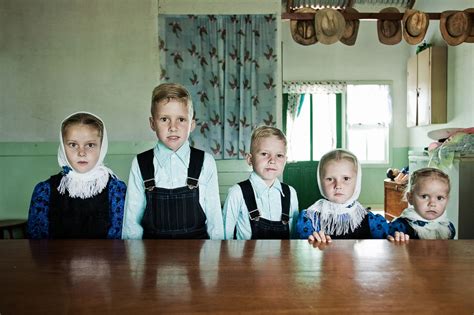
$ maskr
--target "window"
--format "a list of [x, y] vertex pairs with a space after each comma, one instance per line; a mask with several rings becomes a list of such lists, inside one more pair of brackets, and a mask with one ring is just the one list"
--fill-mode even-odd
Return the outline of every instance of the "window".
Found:
[[[391, 119], [391, 106], [390, 89], [388, 85], [366, 84], [348, 85], [342, 94], [330, 93], [311, 93], [301, 94], [296, 111], [291, 118], [287, 112], [286, 129], [288, 140], [288, 161], [318, 161], [324, 153], [336, 148], [346, 148], [354, 153], [362, 163], [388, 163], [389, 133], [389, 126]], [[344, 133], [345, 141], [341, 138]], [[341, 102], [344, 97], [345, 103]]]
[[347, 149], [353, 152], [362, 163], [388, 163], [388, 152], [389, 126], [391, 119], [391, 103], [390, 90], [388, 85], [377, 85], [348, 85], [346, 95], [346, 138]]
[[335, 148], [338, 142], [337, 136], [336, 117], [338, 114], [336, 103], [336, 94], [303, 94], [295, 119], [293, 120], [288, 119], [287, 130], [289, 132], [288, 159], [291, 161], [312, 161], [319, 160], [323, 154]]

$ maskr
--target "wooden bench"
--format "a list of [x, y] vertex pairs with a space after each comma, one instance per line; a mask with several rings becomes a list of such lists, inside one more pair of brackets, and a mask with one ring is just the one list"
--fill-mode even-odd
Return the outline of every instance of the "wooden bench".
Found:
[[21, 230], [22, 234], [22, 238], [26, 238], [26, 226], [27, 220], [23, 219], [9, 219], [5, 220], [0, 220], [0, 239], [5, 239], [5, 232], [7, 232], [9, 239], [13, 239], [14, 235], [13, 231], [16, 229]]

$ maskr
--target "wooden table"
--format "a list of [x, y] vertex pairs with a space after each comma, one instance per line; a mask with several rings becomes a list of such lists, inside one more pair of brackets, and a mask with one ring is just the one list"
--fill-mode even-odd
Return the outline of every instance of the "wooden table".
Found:
[[163, 313], [169, 314], [265, 312], [269, 313], [306, 314], [314, 312], [339, 314], [343, 313], [470, 314], [474, 314], [474, 240], [432, 241], [413, 240], [404, 245], [394, 244], [384, 240], [337, 240], [325, 247], [316, 248], [304, 240], [282, 241], [151, 241], [71, 240], [39, 241], [17, 240], [2, 240], [0, 244], [0, 314], [46, 313], [51, 314], [95, 313], [130, 314]]

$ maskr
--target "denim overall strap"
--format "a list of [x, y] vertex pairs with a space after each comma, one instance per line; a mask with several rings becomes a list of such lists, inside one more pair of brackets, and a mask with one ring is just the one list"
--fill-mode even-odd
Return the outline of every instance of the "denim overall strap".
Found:
[[199, 189], [198, 180], [202, 168], [204, 157], [204, 151], [191, 148], [190, 159], [188, 170], [188, 177], [184, 186], [176, 188], [170, 189], [155, 187], [153, 160], [153, 150], [151, 155], [147, 152], [140, 154], [138, 160], [141, 173], [144, 180], [146, 199], [147, 200], [146, 207], [141, 223], [143, 230], [143, 238], [178, 239], [205, 239], [209, 238], [206, 225], [206, 216], [199, 202]]
[[156, 186], [154, 178], [154, 168], [153, 164], [154, 152], [153, 148], [137, 155], [137, 159], [144, 184], [146, 190], [150, 191], [151, 190]]
[[284, 195], [281, 196], [282, 216], [280, 221], [271, 221], [261, 217], [260, 211], [257, 207], [254, 191], [252, 186], [250, 180], [246, 180], [237, 184], [241, 187], [242, 192], [249, 214], [249, 220], [252, 232], [252, 239], [289, 239], [289, 215], [290, 195], [289, 188], [286, 184], [288, 191], [284, 187]]

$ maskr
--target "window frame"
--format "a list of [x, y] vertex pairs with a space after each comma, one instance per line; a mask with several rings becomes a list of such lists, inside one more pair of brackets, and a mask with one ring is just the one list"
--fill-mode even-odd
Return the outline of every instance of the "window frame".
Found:
[[[387, 130], [386, 147], [385, 154], [386, 160], [382, 161], [366, 161], [368, 160], [359, 161], [362, 167], [364, 165], [372, 167], [388, 167], [392, 158], [392, 149], [391, 145], [393, 137], [392, 133], [393, 117], [393, 107], [392, 105], [391, 113], [392, 118], [387, 125]], [[344, 128], [343, 139], [343, 147], [346, 148], [348, 147], [348, 135], [349, 127], [347, 121], [347, 91], [343, 95], [343, 116], [344, 120], [343, 124]], [[347, 81], [347, 85], [387, 85], [389, 89], [391, 95], [393, 95], [393, 81], [377, 80], [375, 81]], [[392, 103], [393, 105], [393, 96], [392, 98]], [[368, 124], [363, 126], [369, 126]]]
[[[347, 123], [347, 92], [336, 93], [336, 148], [340, 148], [347, 149], [348, 141], [348, 135], [349, 127]], [[392, 158], [392, 149], [391, 145], [393, 137], [392, 131], [393, 119], [393, 106], [391, 111], [392, 118], [387, 125], [387, 129], [385, 157], [385, 161], [360, 161], [361, 166], [378, 167], [386, 167], [389, 165]], [[390, 91], [390, 95], [393, 95], [393, 81], [375, 80], [377, 81], [347, 81], [346, 85], [387, 85]], [[288, 109], [288, 94], [283, 92], [283, 124], [284, 132], [287, 133], [287, 118], [286, 114]], [[294, 162], [303, 162], [320, 161], [313, 158], [313, 139], [312, 135], [313, 125], [312, 113], [310, 119], [310, 126], [311, 130], [310, 139], [310, 160], [300, 161], [291, 161]], [[306, 94], [311, 95], [310, 103], [311, 107], [311, 114], [313, 110], [313, 101], [311, 92]], [[394, 102], [392, 96], [392, 104]]]

